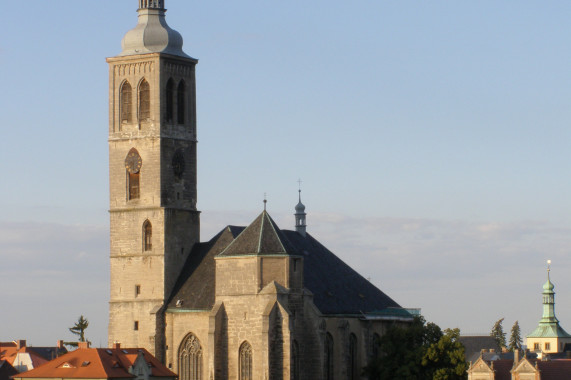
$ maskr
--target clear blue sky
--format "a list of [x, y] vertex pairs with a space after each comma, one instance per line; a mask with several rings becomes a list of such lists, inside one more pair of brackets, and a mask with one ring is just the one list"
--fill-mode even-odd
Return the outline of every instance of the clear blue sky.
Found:
[[[282, 228], [292, 228], [298, 178], [303, 178], [303, 199], [308, 211], [309, 232], [405, 307], [421, 307], [427, 318], [445, 327], [459, 327], [465, 332], [488, 332], [496, 319], [506, 317], [506, 331], [517, 318], [527, 334], [541, 316], [541, 286], [545, 280], [544, 261], [551, 257], [558, 302], [556, 311], [564, 327], [571, 331], [571, 282], [566, 274], [571, 270], [571, 157], [570, 142], [571, 60], [571, 3], [567, 1], [332, 1], [195, 1], [167, 0], [167, 22], [184, 36], [186, 53], [201, 60], [197, 68], [199, 147], [199, 208], [202, 212], [204, 240], [227, 224], [247, 224], [261, 211], [264, 192], [268, 194], [270, 212]], [[71, 339], [66, 330], [81, 313], [93, 322], [88, 333], [96, 344], [105, 344], [108, 293], [107, 58], [119, 53], [121, 37], [136, 24], [137, 1], [28, 1], [12, 2], [3, 19], [4, 38], [0, 42], [1, 124], [0, 249], [0, 274], [4, 280], [1, 340], [26, 338], [32, 344], [49, 344], [62, 337]]]

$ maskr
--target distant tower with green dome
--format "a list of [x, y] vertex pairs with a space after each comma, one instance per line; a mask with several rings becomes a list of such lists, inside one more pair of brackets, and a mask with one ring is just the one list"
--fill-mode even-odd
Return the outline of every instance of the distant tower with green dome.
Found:
[[536, 352], [551, 353], [562, 352], [566, 343], [571, 343], [571, 337], [560, 325], [554, 311], [555, 305], [555, 297], [554, 286], [550, 279], [550, 267], [551, 261], [548, 259], [547, 276], [547, 281], [543, 287], [543, 315], [536, 329], [526, 337], [526, 344], [529, 349]]

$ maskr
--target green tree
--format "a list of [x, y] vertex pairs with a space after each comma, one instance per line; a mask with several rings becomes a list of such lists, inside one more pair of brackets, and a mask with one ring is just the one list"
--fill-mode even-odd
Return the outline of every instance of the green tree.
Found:
[[509, 349], [510, 351], [521, 350], [522, 346], [522, 342], [521, 333], [518, 321], [516, 320], [513, 326], [512, 326], [509, 343]]
[[434, 380], [462, 380], [467, 378], [467, 372], [468, 366], [465, 360], [465, 348], [459, 340], [461, 330], [457, 329], [446, 329], [443, 336], [437, 342], [433, 343], [427, 348], [422, 360], [422, 365], [426, 370], [427, 377]]
[[70, 346], [77, 347], [79, 342], [86, 342], [85, 333], [85, 331], [89, 325], [89, 322], [82, 314], [74, 325], [73, 327], [69, 328], [69, 331], [78, 336], [78, 342], [67, 342], [65, 344]]
[[[424, 380], [465, 379], [466, 364], [464, 360], [464, 347], [458, 342], [459, 330], [453, 330], [447, 335], [442, 333], [440, 327], [433, 323], [428, 323], [421, 317], [417, 317], [410, 326], [402, 327], [392, 327], [381, 337], [379, 356], [371, 361], [363, 370], [363, 374], [371, 380]], [[461, 373], [461, 377], [451, 377], [448, 373], [455, 373], [456, 366]], [[452, 331], [458, 334], [453, 336]], [[449, 366], [455, 369], [450, 371]], [[462, 362], [465, 367], [460, 367]], [[449, 350], [457, 350], [450, 353]]]
[[504, 320], [504, 318], [499, 319], [501, 320], [496, 321], [491, 331], [490, 336], [494, 338], [498, 344], [499, 348], [503, 348], [507, 346], [506, 341], [506, 334], [504, 333], [502, 324]]

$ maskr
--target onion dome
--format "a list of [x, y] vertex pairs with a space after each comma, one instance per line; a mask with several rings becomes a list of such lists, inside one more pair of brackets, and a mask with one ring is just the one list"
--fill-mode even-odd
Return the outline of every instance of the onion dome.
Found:
[[189, 58], [191, 58], [182, 51], [183, 43], [183, 39], [180, 33], [172, 29], [167, 25], [165, 17], [164, 0], [139, 0], [138, 19], [138, 23], [136, 27], [126, 33], [122, 41], [122, 52], [118, 56], [123, 56], [154, 53], [164, 53]]

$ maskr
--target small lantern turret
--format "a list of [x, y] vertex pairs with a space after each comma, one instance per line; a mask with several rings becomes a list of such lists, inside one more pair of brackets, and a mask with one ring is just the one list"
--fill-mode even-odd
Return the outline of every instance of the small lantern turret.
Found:
[[[299, 192], [299, 201], [297, 205], [295, 207], [295, 222], [296, 220], [295, 228], [296, 232], [300, 234], [305, 237], [306, 235], [306, 218], [305, 207], [301, 201], [301, 187], [298, 192]], [[300, 181], [299, 180], [301, 186], [301, 179]]]

